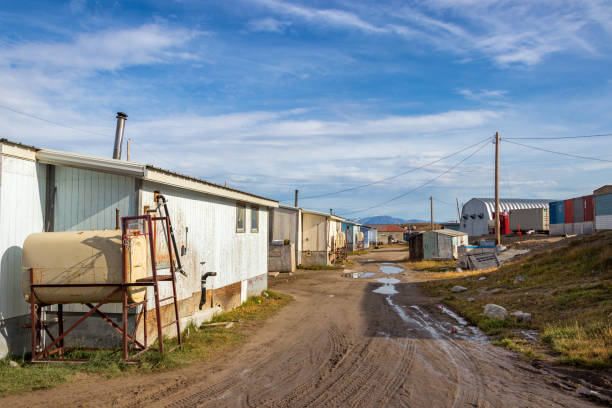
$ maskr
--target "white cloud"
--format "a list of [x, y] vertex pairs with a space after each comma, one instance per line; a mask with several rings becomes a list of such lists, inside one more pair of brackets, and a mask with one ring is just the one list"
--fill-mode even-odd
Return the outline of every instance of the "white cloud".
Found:
[[612, 31], [612, 3], [598, 0], [586, 0], [579, 2], [560, 0], [553, 3], [539, 1], [524, 4], [508, 1], [495, 2], [487, 1], [435, 1], [424, 3], [422, 11], [409, 6], [387, 6], [377, 3], [371, 7], [354, 4], [355, 11], [335, 8], [320, 9], [278, 0], [255, 0], [273, 12], [325, 26], [354, 29], [369, 34], [398, 36], [408, 40], [433, 45], [440, 50], [450, 51], [469, 59], [474, 56], [483, 55], [501, 66], [531, 66], [539, 63], [549, 55], [563, 51], [597, 54], [598, 48], [607, 47]]
[[264, 32], [281, 33], [285, 31], [291, 24], [290, 22], [280, 20], [272, 18], [264, 18], [250, 21], [247, 25], [249, 31], [256, 32]]
[[155, 24], [148, 24], [136, 28], [114, 29], [77, 35], [73, 41], [60, 43], [42, 42], [29, 42], [0, 48], [0, 57], [6, 61], [16, 64], [47, 69], [51, 68], [72, 71], [118, 70], [128, 66], [170, 62], [173, 58], [186, 59], [195, 58], [192, 54], [180, 50], [186, 43], [201, 33], [189, 30], [168, 28]]

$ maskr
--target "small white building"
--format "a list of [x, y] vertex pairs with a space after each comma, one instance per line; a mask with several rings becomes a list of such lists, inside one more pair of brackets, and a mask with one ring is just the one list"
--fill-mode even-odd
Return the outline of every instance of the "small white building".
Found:
[[[467, 233], [470, 236], [480, 236], [489, 234], [489, 223], [494, 220], [495, 206], [495, 199], [491, 198], [473, 198], [463, 205], [460, 223], [460, 231]], [[508, 212], [512, 210], [535, 208], [547, 208], [551, 200], [535, 199], [500, 199], [500, 212]]]
[[[178, 245], [185, 248], [180, 255], [187, 277], [177, 273], [177, 289], [181, 319], [186, 323], [191, 319], [199, 321], [212, 317], [214, 313], [236, 307], [252, 295], [257, 295], [267, 287], [268, 219], [269, 210], [278, 207], [277, 201], [164, 170], [151, 165], [36, 148], [0, 139], [0, 359], [8, 354], [22, 355], [30, 349], [30, 331], [22, 327], [29, 316], [29, 308], [21, 293], [21, 255], [23, 242], [30, 233], [49, 231], [74, 231], [115, 229], [117, 208], [122, 216], [144, 215], [149, 208], [155, 208], [154, 194], [158, 192], [166, 197]], [[75, 336], [85, 342], [95, 338], [98, 345], [102, 336], [115, 333], [101, 320], [99, 326], [90, 322], [82, 331], [78, 328], [67, 337]], [[208, 287], [212, 289], [210, 300], [200, 311], [198, 307], [201, 292], [200, 277], [207, 271], [217, 272], [217, 276], [208, 279]], [[169, 273], [168, 255], [164, 240], [159, 239], [157, 256], [158, 274]], [[66, 321], [78, 319], [86, 309], [79, 305], [64, 307]], [[112, 316], [122, 310], [118, 304], [107, 304], [101, 309]], [[160, 298], [171, 295], [171, 286], [161, 286]], [[161, 315], [170, 314], [172, 305], [164, 301]], [[149, 339], [155, 339], [154, 324], [149, 324]], [[173, 326], [164, 335], [175, 336]], [[151, 301], [148, 308], [155, 307]]]

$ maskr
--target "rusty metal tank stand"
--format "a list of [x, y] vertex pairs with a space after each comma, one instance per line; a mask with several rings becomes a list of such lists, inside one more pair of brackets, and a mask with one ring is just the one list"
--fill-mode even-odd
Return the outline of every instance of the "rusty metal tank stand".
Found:
[[[140, 355], [150, 349], [148, 344], [147, 327], [147, 297], [146, 293], [143, 302], [128, 303], [128, 290], [132, 287], [153, 287], [155, 298], [155, 307], [159, 350], [161, 354], [165, 353], [162, 333], [164, 327], [176, 324], [178, 343], [170, 352], [183, 345], [180, 330], [180, 319], [177, 301], [173, 256], [170, 242], [166, 240], [168, 245], [171, 275], [158, 276], [155, 261], [154, 223], [159, 220], [168, 229], [169, 217], [153, 217], [149, 215], [121, 217], [122, 233], [122, 283], [44, 284], [35, 284], [34, 279], [34, 269], [30, 267], [30, 300], [31, 358], [32, 362], [67, 362], [82, 363], [89, 360], [64, 358], [65, 352], [71, 350], [100, 350], [109, 348], [95, 348], [65, 347], [64, 338], [89, 317], [95, 314], [99, 316], [122, 335], [122, 361], [130, 363], [137, 363]], [[42, 308], [54, 306], [47, 304], [37, 304], [36, 289], [44, 287], [63, 287], [67, 288], [90, 287], [115, 287], [113, 291], [95, 306], [91, 303], [86, 303], [90, 310], [82, 316], [68, 329], [64, 331], [63, 304], [57, 304], [58, 328], [57, 338], [52, 333], [46, 323], [42, 318]], [[152, 275], [133, 282], [128, 282], [127, 275], [127, 251], [129, 251], [129, 239], [141, 235], [148, 236]], [[99, 308], [109, 302], [119, 291], [122, 295], [122, 326], [118, 325]], [[160, 303], [172, 299], [174, 303], [175, 320], [162, 326], [161, 318]], [[159, 299], [159, 282], [171, 281], [173, 295], [164, 299]], [[132, 334], [128, 330], [128, 310], [140, 306], [142, 310], [137, 314], [135, 326]], [[144, 342], [137, 341], [136, 335], [142, 319], [144, 327]], [[41, 346], [42, 333], [43, 329], [52, 342], [45, 347]], [[134, 222], [142, 224], [143, 231], [135, 230], [130, 231], [130, 227]], [[60, 357], [51, 358], [55, 353]], [[137, 351], [131, 355], [131, 351]]]

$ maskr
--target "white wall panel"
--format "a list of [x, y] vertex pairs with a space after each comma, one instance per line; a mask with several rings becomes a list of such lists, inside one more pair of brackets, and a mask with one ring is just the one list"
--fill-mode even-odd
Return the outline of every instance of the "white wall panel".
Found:
[[44, 227], [45, 190], [46, 182], [46, 165], [37, 164], [32, 161], [5, 156], [0, 156], [0, 320], [6, 319], [28, 313], [28, 305], [23, 298], [21, 288], [21, 265], [22, 245], [28, 235], [34, 232], [42, 232]]
[[[181, 257], [181, 261], [188, 276], [177, 275], [177, 287], [180, 299], [187, 298], [200, 291], [200, 278], [203, 272], [216, 271], [218, 276], [207, 278], [208, 287], [218, 288], [243, 281], [267, 273], [268, 237], [268, 211], [266, 207], [259, 208], [259, 232], [251, 232], [251, 207], [247, 205], [245, 232], [236, 233], [236, 203], [231, 200], [144, 181], [142, 195], [142, 206], [155, 207], [154, 198], [154, 191], [158, 191], [166, 197], [179, 249], [184, 244], [187, 249], [186, 255]], [[164, 238], [158, 240], [158, 250], [164, 254]], [[162, 289], [163, 296], [170, 293], [168, 288]], [[158, 237], [163, 238], [162, 231], [158, 229]], [[203, 268], [199, 265], [202, 261], [206, 262]], [[140, 208], [141, 214], [144, 208]]]

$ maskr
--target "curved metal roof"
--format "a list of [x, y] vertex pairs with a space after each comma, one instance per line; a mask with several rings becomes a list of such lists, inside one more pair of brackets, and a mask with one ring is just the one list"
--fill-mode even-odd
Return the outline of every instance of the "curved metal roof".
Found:
[[[500, 211], [505, 212], [511, 210], [521, 209], [540, 208], [548, 208], [550, 202], [555, 200], [539, 199], [500, 199]], [[490, 220], [495, 210], [495, 198], [475, 198], [484, 204], [487, 210]]]

